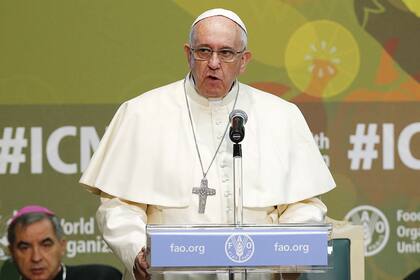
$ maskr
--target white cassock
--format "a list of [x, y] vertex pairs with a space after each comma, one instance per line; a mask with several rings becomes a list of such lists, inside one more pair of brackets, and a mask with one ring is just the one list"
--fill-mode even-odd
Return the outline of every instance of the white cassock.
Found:
[[[335, 188], [334, 181], [316, 145], [312, 135], [299, 109], [294, 105], [277, 97], [240, 83], [236, 82], [229, 93], [221, 100], [209, 100], [197, 94], [192, 80], [187, 76], [185, 86], [183, 80], [152, 90], [122, 104], [115, 115], [89, 165], [80, 181], [96, 194], [102, 194], [102, 202], [97, 213], [98, 224], [106, 241], [126, 268], [125, 279], [133, 279], [132, 270], [135, 259], [142, 247], [146, 245], [145, 224], [233, 224], [233, 195], [232, 144], [228, 136], [223, 137], [239, 85], [239, 94], [235, 108], [245, 111], [248, 116], [244, 140], [242, 144], [244, 223], [267, 224], [290, 222], [322, 222], [326, 213], [326, 207], [316, 196]], [[204, 215], [198, 213], [198, 196], [192, 193], [193, 187], [199, 187], [203, 176], [195, 146], [185, 98], [185, 90], [188, 97], [198, 144], [205, 171], [209, 165], [219, 143], [223, 139], [222, 144], [207, 176], [209, 187], [216, 189], [216, 195], [208, 197]], [[179, 279], [196, 279], [197, 276], [183, 276]], [[199, 279], [208, 279], [200, 274]]]

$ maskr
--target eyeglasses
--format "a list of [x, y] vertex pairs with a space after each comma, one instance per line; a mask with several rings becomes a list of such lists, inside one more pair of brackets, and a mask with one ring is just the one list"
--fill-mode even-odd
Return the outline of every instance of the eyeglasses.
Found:
[[237, 55], [242, 53], [246, 50], [244, 49], [241, 51], [237, 51], [233, 49], [229, 48], [223, 48], [218, 50], [214, 50], [210, 48], [206, 47], [201, 47], [197, 48], [190, 48], [192, 53], [195, 60], [203, 61], [207, 61], [210, 60], [213, 55], [214, 51], [216, 53], [218, 57], [221, 61], [229, 63], [234, 61], [237, 57]]

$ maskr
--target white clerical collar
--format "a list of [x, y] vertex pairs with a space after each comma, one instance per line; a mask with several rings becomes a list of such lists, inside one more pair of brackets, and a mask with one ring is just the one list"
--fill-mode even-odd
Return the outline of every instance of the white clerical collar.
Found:
[[232, 103], [230, 102], [234, 102], [236, 93], [237, 91], [238, 83], [236, 80], [235, 82], [231, 89], [225, 97], [221, 98], [208, 98], [204, 97], [198, 93], [195, 87], [195, 83], [190, 73], [189, 72], [186, 78], [186, 89], [188, 97], [195, 102], [206, 107], [208, 107], [212, 105], [228, 105]]

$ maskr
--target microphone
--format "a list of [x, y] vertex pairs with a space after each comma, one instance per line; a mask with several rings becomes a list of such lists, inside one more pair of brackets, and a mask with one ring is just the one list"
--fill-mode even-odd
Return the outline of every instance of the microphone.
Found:
[[229, 117], [231, 124], [231, 126], [229, 132], [229, 136], [232, 142], [236, 143], [237, 144], [241, 142], [244, 139], [245, 133], [244, 125], [246, 124], [248, 118], [246, 113], [243, 111], [238, 109], [235, 109], [230, 113]]

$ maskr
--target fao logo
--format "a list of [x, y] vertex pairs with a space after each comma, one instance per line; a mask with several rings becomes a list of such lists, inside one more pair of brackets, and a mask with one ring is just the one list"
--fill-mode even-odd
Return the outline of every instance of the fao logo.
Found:
[[377, 254], [384, 248], [387, 243], [389, 238], [389, 234], [390, 230], [388, 221], [385, 215], [378, 209], [372, 206], [368, 205], [361, 205], [351, 210], [345, 217], [345, 219], [350, 221], [354, 224], [362, 225], [364, 230], [364, 234], [365, 256], [372, 256]]
[[249, 260], [253, 256], [254, 252], [254, 243], [250, 236], [243, 234], [234, 234], [227, 239], [225, 243], [225, 252], [228, 258], [232, 261], [236, 263], [243, 263]]

